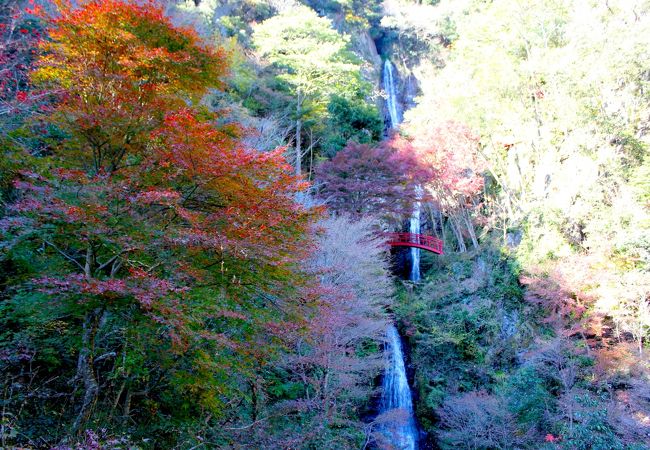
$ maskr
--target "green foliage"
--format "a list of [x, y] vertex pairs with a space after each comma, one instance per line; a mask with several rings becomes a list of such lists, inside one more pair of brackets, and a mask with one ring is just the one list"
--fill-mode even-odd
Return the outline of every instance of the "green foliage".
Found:
[[306, 97], [316, 107], [328, 103], [330, 96], [336, 94], [343, 97], [352, 98], [358, 94], [361, 84], [358, 59], [348, 49], [349, 37], [339, 34], [328, 19], [319, 17], [308, 7], [299, 7], [290, 9], [267, 20], [255, 27], [253, 38], [256, 49], [279, 70], [278, 77], [290, 84], [300, 104]]
[[270, 395], [272, 399], [283, 401], [290, 400], [295, 400], [304, 396], [306, 392], [307, 386], [297, 381], [292, 380], [290, 375], [286, 370], [278, 369], [268, 371], [270, 372], [265, 378], [268, 385], [266, 392]]
[[[396, 310], [413, 345], [413, 357], [420, 396], [419, 413], [427, 429], [435, 429], [434, 413], [442, 417], [462, 406], [467, 416], [475, 413], [477, 434], [505, 418], [478, 414], [468, 399], [506, 406], [522, 441], [504, 448], [621, 448], [642, 436], [630, 411], [645, 410], [643, 402], [619, 398], [598, 398], [599, 386], [616, 384], [609, 372], [634, 367], [640, 372], [642, 389], [647, 390], [647, 363], [641, 358], [627, 362], [612, 357], [617, 343], [594, 325], [611, 317], [622, 330], [627, 324], [621, 313], [636, 319], [637, 328], [631, 331], [645, 337], [635, 340], [641, 354], [647, 337], [646, 328], [648, 281], [639, 273], [649, 265], [648, 138], [648, 47], [641, 37], [648, 34], [650, 10], [646, 1], [611, 0], [606, 4], [571, 1], [540, 1], [460, 2], [443, 0], [434, 8], [413, 2], [400, 2], [383, 21], [388, 30], [383, 43], [420, 77], [422, 92], [417, 106], [404, 115], [408, 122], [431, 124], [435, 115], [464, 122], [481, 135], [481, 155], [489, 172], [484, 191], [485, 233], [504, 247], [503, 253], [481, 251], [487, 270], [482, 278], [471, 258], [441, 257], [418, 290], [401, 298]], [[443, 433], [458, 431], [442, 445], [460, 448], [463, 431], [445, 429]], [[634, 275], [639, 277], [633, 284], [620, 282]], [[441, 390], [447, 399], [440, 403]], [[626, 298], [636, 300], [623, 306]]]
[[5, 155], [0, 162], [0, 214], [2, 214], [5, 206], [11, 198], [13, 193], [13, 189], [12, 182], [15, 177], [18, 166], [12, 159], [10, 151], [7, 148], [9, 144], [5, 144]]
[[[319, 16], [306, 5], [289, 9], [255, 26], [253, 44], [259, 55], [271, 64], [270, 73], [277, 79], [277, 86], [292, 98], [284, 106], [290, 110], [288, 117], [292, 122], [289, 126], [293, 129], [296, 156], [294, 160], [298, 171], [303, 153], [302, 139], [309, 143], [309, 150], [332, 154], [342, 147], [348, 138], [371, 141], [379, 135], [379, 115], [376, 109], [363, 105], [370, 91], [370, 84], [361, 77], [361, 61], [350, 49], [350, 37], [335, 30], [330, 20]], [[347, 117], [348, 122], [341, 121], [345, 113], [351, 113], [353, 117]], [[343, 123], [348, 123], [342, 130], [337, 129]]]
[[[261, 363], [273, 361], [284, 347], [280, 331], [285, 321], [298, 324], [311, 305], [289, 306], [307, 277], [291, 260], [307, 256], [298, 247], [281, 249], [274, 246], [309, 234], [285, 228], [280, 223], [300, 224], [303, 210], [294, 200], [303, 183], [290, 175], [280, 151], [263, 153], [240, 144], [241, 126], [235, 123], [217, 124], [217, 116], [200, 103], [208, 90], [219, 86], [227, 67], [226, 51], [205, 46], [193, 31], [174, 27], [159, 7], [118, 0], [84, 2], [80, 7], [61, 2], [33, 79], [62, 93], [41, 112], [51, 125], [48, 130], [31, 123], [13, 132], [0, 173], [3, 183], [16, 189], [1, 200], [13, 200], [0, 219], [0, 369], [3, 373], [2, 424], [17, 433], [0, 444], [53, 446], [65, 438], [72, 443], [93, 428], [121, 429], [138, 440], [147, 438], [152, 446], [183, 447], [179, 433], [227, 419], [233, 404], [249, 401], [249, 385]], [[277, 218], [257, 216], [264, 210]]]
[[575, 398], [580, 408], [575, 412], [571, 418], [573, 426], [565, 427], [562, 434], [567, 437], [562, 441], [562, 448], [581, 450], [617, 450], [625, 448], [609, 424], [607, 419], [608, 415], [606, 406], [600, 402], [597, 398], [587, 395], [583, 395]]
[[636, 191], [639, 201], [646, 205], [650, 205], [650, 157], [646, 156], [643, 162], [643, 164], [636, 168], [632, 174], [630, 182], [633, 187]]
[[[0, 197], [0, 299], [1, 445], [54, 446], [63, 441], [80, 410], [86, 389], [78, 370], [81, 350], [89, 347], [100, 392], [93, 401], [84, 436], [68, 436], [66, 445], [147, 448], [362, 448], [368, 441], [360, 416], [368, 413], [373, 378], [381, 368], [379, 336], [392, 290], [380, 255], [344, 237], [359, 224], [342, 221], [324, 233], [329, 249], [310, 260], [321, 283], [331, 282], [326, 293], [298, 289], [306, 278], [300, 267], [286, 271], [276, 266], [299, 252], [296, 247], [277, 248], [264, 239], [274, 232], [278, 242], [299, 242], [303, 232], [275, 197], [242, 196], [237, 208], [227, 201], [268, 181], [264, 157], [250, 166], [257, 176], [247, 180], [239, 158], [225, 164], [238, 170], [208, 193], [205, 172], [180, 179], [172, 171], [146, 172], [159, 161], [146, 160], [160, 148], [175, 149], [195, 140], [184, 157], [196, 164], [209, 130], [201, 119], [184, 123], [165, 136], [151, 135], [169, 108], [195, 101], [232, 114], [213, 118], [200, 109], [195, 116], [224, 125], [218, 138], [221, 154], [203, 168], [213, 170], [229, 152], [251, 144], [232, 141], [244, 128], [259, 131], [259, 149], [269, 150], [301, 137], [318, 159], [334, 156], [348, 141], [369, 144], [382, 139], [382, 115], [371, 101], [371, 50], [365, 49], [368, 29], [384, 51], [419, 77], [423, 95], [410, 117], [428, 120], [434, 115], [468, 123], [481, 134], [481, 151], [490, 172], [482, 200], [483, 248], [470, 254], [423, 255], [423, 267], [431, 267], [420, 287], [401, 286], [392, 309], [411, 344], [420, 419], [426, 431], [437, 431], [446, 407], [464, 408], [480, 426], [473, 435], [459, 429], [440, 440], [444, 448], [461, 447], [462, 438], [499, 428], [510, 434], [483, 447], [519, 448], [624, 449], [622, 434], [607, 417], [608, 399], [596, 397], [589, 375], [597, 359], [573, 353], [592, 344], [585, 342], [553, 352], [544, 348], [569, 329], [554, 330], [543, 315], [554, 307], [530, 302], [518, 278], [535, 264], [600, 250], [619, 271], [644, 270], [650, 265], [648, 122], [648, 6], [642, 1], [577, 2], [561, 1], [500, 2], [439, 0], [394, 2], [383, 11], [380, 0], [303, 0], [303, 6], [275, 10], [281, 3], [264, 0], [203, 0], [170, 6], [183, 24], [201, 17], [229, 54], [230, 75], [221, 79], [226, 60], [214, 64], [193, 34], [179, 34], [144, 7], [125, 20], [94, 24], [90, 13], [69, 43], [119, 42], [145, 45], [104, 61], [117, 75], [109, 87], [131, 86], [133, 90], [109, 103], [84, 70], [91, 57], [74, 68], [41, 65], [40, 81], [82, 90], [82, 99], [49, 124], [26, 121], [27, 111], [1, 118]], [[113, 274], [102, 268], [93, 275], [97, 282], [128, 280], [133, 269], [178, 285], [183, 295], [163, 295], [155, 310], [137, 302], [133, 293], [94, 292], [92, 283], [77, 292], [49, 290], [39, 278], [61, 279], [78, 271], [90, 246], [98, 253], [87, 260], [96, 268], [117, 254], [120, 264]], [[88, 171], [87, 140], [114, 134], [108, 146], [120, 153], [126, 142], [125, 176], [110, 185], [106, 169]], [[225, 246], [179, 245], [195, 215], [209, 210], [207, 231], [183, 241], [224, 238]], [[15, 202], [55, 190], [58, 196], [37, 206], [45, 211], [68, 205], [56, 220], [22, 211], [28, 204]], [[524, 230], [518, 249], [499, 251], [490, 241], [497, 223], [503, 232]], [[138, 195], [169, 187], [158, 200], [123, 218]], [[89, 126], [81, 133], [70, 125], [88, 103], [93, 107], [78, 123]], [[591, 312], [557, 313], [572, 326]], [[188, 49], [188, 56], [165, 62], [159, 54]], [[93, 316], [97, 324], [90, 346], [83, 339]], [[149, 84], [154, 82], [167, 101], [150, 97]], [[23, 24], [27, 32], [44, 30], [32, 18]], [[93, 181], [69, 181], [85, 172], [93, 172]], [[202, 99], [205, 84], [217, 85], [225, 84]], [[268, 205], [269, 214], [256, 222], [250, 218]], [[179, 204], [166, 203], [169, 192], [185, 199]], [[107, 305], [100, 319], [92, 314], [99, 305]], [[547, 432], [562, 439], [543, 444]], [[31, 88], [22, 74], [16, 87]], [[140, 123], [129, 122], [147, 106]], [[177, 329], [183, 331], [182, 343], [173, 341]], [[55, 35], [47, 54], [56, 54]], [[27, 45], [27, 66], [35, 58]], [[48, 102], [39, 115], [51, 115]], [[99, 9], [110, 2], [89, 2]]]
[[332, 157], [350, 141], [365, 144], [376, 142], [380, 140], [384, 129], [383, 121], [378, 110], [374, 105], [369, 105], [364, 99], [354, 99], [350, 100], [335, 94], [331, 99], [327, 107], [329, 116], [325, 137], [325, 141], [322, 145], [325, 156]]
[[[642, 240], [647, 231], [647, 201], [643, 201], [643, 156], [648, 151], [647, 126], [648, 109], [647, 94], [647, 46], [639, 41], [639, 36], [648, 33], [647, 6], [640, 2], [618, 2], [606, 5], [584, 5], [579, 2], [534, 1], [524, 4], [506, 1], [465, 5], [442, 1], [438, 12], [449, 16], [458, 36], [441, 71], [428, 73], [420, 105], [406, 116], [427, 116], [434, 104], [438, 114], [467, 122], [483, 137], [483, 154], [498, 185], [489, 191], [501, 209], [492, 211], [504, 222], [504, 228], [525, 229], [524, 241], [517, 251], [522, 262], [530, 264], [549, 259], [560, 259], [574, 253], [612, 246], [629, 250], [630, 255], [644, 252], [628, 242]], [[634, 202], [629, 199], [630, 190], [640, 195]]]
[[[440, 257], [436, 267], [426, 274], [426, 283], [416, 293], [409, 293], [405, 290], [400, 290], [395, 308], [396, 314], [404, 324], [405, 334], [411, 336], [412, 350], [421, 401], [417, 406], [418, 414], [426, 428], [434, 430], [436, 423], [430, 419], [450, 392], [465, 392], [480, 389], [495, 389], [504, 379], [504, 371], [510, 371], [520, 348], [530, 342], [533, 331], [528, 324], [522, 323], [522, 292], [517, 280], [518, 266], [511, 258], [497, 250], [488, 248], [477, 255], [447, 255]], [[521, 375], [521, 389], [530, 388], [525, 383]]]
[[507, 400], [509, 408], [523, 428], [534, 427], [543, 432], [550, 429], [553, 424], [549, 417], [554, 411], [557, 401], [552, 392], [554, 387], [542, 376], [534, 365], [525, 365], [506, 378], [502, 390], [502, 394]]

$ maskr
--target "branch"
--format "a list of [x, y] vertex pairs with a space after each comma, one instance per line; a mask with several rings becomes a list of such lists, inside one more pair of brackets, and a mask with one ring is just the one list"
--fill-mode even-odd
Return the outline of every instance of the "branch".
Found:
[[199, 186], [199, 184], [196, 184], [195, 186], [191, 188], [189, 192], [182, 201], [181, 204], [182, 205], [184, 206], [189, 199], [190, 199]]
[[108, 358], [117, 356], [116, 355], [116, 352], [109, 352], [107, 353], [102, 355], [94, 359], [94, 361], [95, 363]]
[[100, 272], [101, 271], [110, 265], [118, 258], [123, 254], [136, 250], [136, 248], [129, 248], [119, 252], [119, 253], [115, 255], [107, 261], [99, 266], [96, 270], [96, 272]]
[[69, 255], [64, 252], [55, 245], [52, 243], [44, 239], [44, 243], [51, 246], [53, 248], [60, 254], [65, 258], [72, 262], [83, 271], [85, 270], [83, 265], [80, 263], [75, 259]]
[[239, 427], [224, 427], [225, 430], [245, 430], [250, 428], [262, 422], [274, 417], [278, 417], [283, 415], [285, 414], [275, 414], [257, 420], [247, 425], [246, 425]]

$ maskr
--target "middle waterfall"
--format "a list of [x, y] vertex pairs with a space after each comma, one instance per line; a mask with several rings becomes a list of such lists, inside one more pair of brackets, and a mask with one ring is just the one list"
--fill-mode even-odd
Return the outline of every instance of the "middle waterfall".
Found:
[[[411, 253], [411, 260], [412, 262], [410, 276], [410, 281], [420, 281], [420, 257], [421, 249], [413, 247], [410, 249]], [[420, 219], [421, 204], [418, 200], [414, 205], [413, 213], [410, 219], [409, 228], [409, 232], [413, 234], [420, 234], [421, 226], [421, 217]], [[416, 188], [416, 196], [421, 199], [421, 189], [418, 185]]]

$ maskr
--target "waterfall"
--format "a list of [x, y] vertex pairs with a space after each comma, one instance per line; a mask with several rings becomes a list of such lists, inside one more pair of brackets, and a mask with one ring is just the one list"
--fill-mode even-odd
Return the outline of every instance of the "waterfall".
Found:
[[396, 84], [394, 78], [394, 66], [387, 58], [384, 63], [383, 74], [383, 85], [387, 96], [386, 101], [388, 111], [390, 116], [391, 128], [397, 128], [401, 121], [399, 109], [399, 105], [396, 93]]
[[[420, 254], [421, 250], [419, 248], [411, 247], [411, 260], [412, 262], [410, 276], [410, 280], [415, 281], [420, 281]], [[414, 206], [413, 214], [410, 219], [410, 224], [409, 233], [419, 234], [421, 226], [420, 217], [421, 204], [418, 200]], [[421, 198], [421, 189], [418, 185], [416, 189], [416, 194], [418, 198]]]
[[[396, 86], [394, 74], [394, 65], [386, 58], [383, 69], [383, 83], [386, 94], [386, 104], [390, 116], [391, 128], [397, 128], [401, 122], [399, 103], [396, 92]], [[411, 261], [411, 270], [409, 279], [413, 281], [420, 281], [420, 257], [421, 249], [413, 247], [410, 249]], [[413, 214], [410, 219], [409, 233], [420, 234], [421, 227], [420, 214], [421, 203], [417, 201], [414, 206]], [[421, 187], [416, 190], [416, 196], [421, 197]]]
[[407, 380], [400, 337], [394, 325], [389, 325], [387, 332], [387, 340], [385, 353], [386, 367], [383, 383], [383, 393], [381, 403], [381, 412], [384, 413], [391, 410], [402, 410], [403, 418], [383, 427], [382, 431], [391, 441], [391, 443], [401, 450], [415, 450], [417, 447], [418, 433], [415, 421], [411, 392]]
[[[380, 413], [385, 413], [395, 410], [402, 411], [402, 417], [381, 426], [381, 430], [391, 444], [402, 450], [415, 450], [417, 446], [418, 434], [411, 395], [406, 373], [400, 337], [395, 326], [391, 324], [387, 330], [387, 339], [384, 352], [386, 360], [383, 382], [383, 390]], [[391, 128], [397, 128], [401, 122], [399, 102], [397, 98], [393, 64], [387, 59], [384, 64], [383, 71], [383, 84], [387, 96], [386, 103], [390, 118]], [[420, 281], [420, 249], [411, 248], [411, 259], [412, 263], [410, 279], [414, 281]], [[416, 201], [411, 219], [409, 232], [420, 234], [420, 202]], [[421, 190], [418, 186], [415, 194], [421, 199]]]

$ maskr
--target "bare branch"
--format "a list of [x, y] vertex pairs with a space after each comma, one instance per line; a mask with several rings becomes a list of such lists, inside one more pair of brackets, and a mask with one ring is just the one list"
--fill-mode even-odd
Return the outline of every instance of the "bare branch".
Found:
[[84, 267], [81, 263], [71, 256], [64, 252], [51, 242], [44, 239], [44, 243], [52, 247], [53, 248], [60, 254], [65, 258], [76, 265], [79, 268], [83, 271], [84, 271]]

